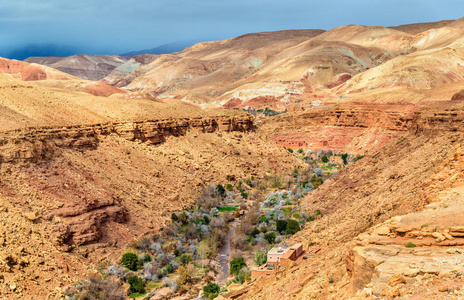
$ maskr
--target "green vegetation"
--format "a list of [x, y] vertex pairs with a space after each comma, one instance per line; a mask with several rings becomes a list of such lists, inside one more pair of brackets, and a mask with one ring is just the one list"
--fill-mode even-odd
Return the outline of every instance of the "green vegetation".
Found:
[[348, 153], [345, 153], [341, 155], [342, 161], [343, 159], [343, 163], [344, 165], [348, 164]]
[[267, 253], [263, 252], [257, 252], [255, 255], [254, 261], [256, 265], [260, 266], [266, 263], [267, 261]]
[[363, 155], [358, 155], [352, 160], [355, 162], [363, 158], [365, 156]]
[[139, 260], [137, 255], [136, 254], [131, 252], [126, 252], [128, 253], [124, 253], [122, 258], [121, 261], [121, 265], [122, 265], [128, 269], [134, 271], [138, 270], [137, 269]]
[[174, 213], [172, 213], [171, 218], [172, 221], [175, 222], [178, 220], [178, 216]]
[[224, 187], [220, 184], [219, 183], [216, 187], [216, 191], [218, 195], [222, 198], [224, 198], [226, 195], [225, 191], [226, 193], [226, 191]]
[[299, 148], [297, 152], [300, 153], [300, 154], [304, 152], [304, 150], [300, 148], [300, 150]]
[[183, 266], [184, 265], [185, 265], [191, 262], [192, 260], [192, 259], [191, 255], [187, 254], [183, 254], [180, 256], [180, 260]]
[[235, 259], [231, 261], [230, 262], [230, 274], [239, 274], [239, 272], [242, 268], [247, 266], [243, 258], [244, 257], [240, 257]]
[[321, 158], [321, 160], [323, 163], [327, 163], [329, 160], [327, 156], [325, 155], [324, 154]]
[[178, 220], [183, 224], [187, 224], [189, 220], [188, 215], [184, 212], [182, 212], [182, 213], [178, 215]]
[[268, 232], [270, 233], [266, 233], [263, 238], [270, 244], [271, 244], [275, 243], [276, 235], [276, 233], [274, 232]]
[[[143, 297], [147, 294], [145, 293], [132, 293], [129, 295], [129, 299], [135, 299]], [[88, 299], [90, 298], [86, 298], [84, 299]]]
[[413, 242], [409, 242], [405, 244], [405, 247], [408, 248], [412, 248], [416, 247], [416, 244], [412, 243]]
[[209, 299], [213, 299], [217, 297], [219, 293], [220, 289], [219, 285], [215, 283], [211, 282], [209, 283], [203, 287], [203, 291], [205, 296]]
[[290, 234], [292, 235], [301, 230], [301, 229], [298, 222], [295, 220], [289, 220], [287, 224], [287, 227], [285, 231], [286, 234]]
[[287, 148], [288, 152], [293, 153], [294, 153], [294, 150], [290, 148]]
[[260, 230], [256, 227], [254, 227], [254, 228], [250, 235], [254, 238], [260, 233]]
[[229, 183], [227, 183], [225, 187], [225, 189], [229, 191], [233, 189], [233, 185]]
[[276, 230], [281, 233], [285, 231], [287, 228], [287, 221], [283, 220], [278, 220], [276, 223]]
[[128, 278], [127, 281], [130, 285], [130, 289], [131, 293], [145, 293], [145, 284], [141, 278], [137, 276], [132, 276]]
[[230, 211], [236, 211], [238, 207], [238, 205], [225, 205], [217, 208], [219, 212]]

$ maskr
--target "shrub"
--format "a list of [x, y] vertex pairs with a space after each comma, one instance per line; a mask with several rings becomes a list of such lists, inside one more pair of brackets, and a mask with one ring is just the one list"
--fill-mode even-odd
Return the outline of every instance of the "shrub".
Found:
[[234, 248], [242, 250], [246, 250], [245, 249], [248, 245], [246, 237], [244, 234], [237, 233], [237, 234], [233, 235], [235, 236], [231, 239], [231, 243]]
[[293, 153], [294, 152], [293, 149], [289, 148], [287, 148], [288, 152]]
[[246, 199], [248, 196], [249, 195], [245, 192], [241, 192], [241, 194], [242, 198]]
[[174, 267], [173, 267], [172, 263], [170, 263], [166, 265], [162, 270], [163, 275], [165, 276], [173, 272], [174, 271]]
[[302, 153], [305, 151], [301, 148], [300, 149], [299, 148], [297, 152], [301, 154]]
[[276, 223], [276, 230], [279, 232], [284, 232], [287, 228], [287, 221], [283, 220], [278, 220]]
[[352, 160], [355, 162], [363, 158], [365, 156], [363, 155], [358, 155]]
[[121, 279], [124, 275], [126, 273], [126, 269], [123, 267], [117, 264], [110, 266], [106, 272], [108, 275], [112, 275], [117, 277]]
[[318, 215], [322, 215], [322, 213], [320, 209], [317, 209], [316, 208], [315, 213], [316, 218]]
[[264, 252], [257, 252], [255, 255], [254, 261], [256, 265], [260, 266], [266, 263], [267, 261], [267, 254]]
[[240, 271], [234, 278], [232, 281], [232, 282], [240, 284], [242, 284], [246, 281], [249, 281], [251, 278], [251, 272], [249, 271]]
[[214, 207], [212, 209], [211, 207], [210, 214], [212, 216], [216, 216], [220, 213], [219, 212], [218, 208]]
[[270, 244], [273, 244], [275, 242], [276, 234], [275, 232], [270, 232], [264, 235], [264, 239]]
[[321, 158], [321, 161], [325, 163], [327, 163], [329, 161], [327, 156], [325, 155], [324, 154]]
[[343, 159], [343, 164], [345, 164], [345, 166], [348, 162], [348, 155], [349, 154], [345, 153], [341, 155], [342, 161]]
[[224, 198], [226, 195], [226, 191], [224, 187], [220, 184], [219, 183], [216, 187], [216, 191], [217, 195], [221, 198]]
[[120, 285], [107, 279], [108, 280], [102, 280], [96, 277], [92, 277], [87, 280], [84, 280], [78, 283], [79, 288], [73, 287], [68, 288], [64, 293], [68, 298], [73, 299], [84, 299], [93, 300], [102, 299], [125, 300], [126, 296]]
[[178, 216], [174, 213], [172, 213], [171, 218], [173, 222], [177, 222], [178, 220]]
[[315, 167], [314, 172], [317, 177], [322, 177], [324, 174], [324, 172], [322, 168], [316, 168]]
[[285, 231], [286, 234], [294, 234], [299, 231], [300, 231], [301, 228], [296, 220], [289, 220], [287, 224], [287, 227]]
[[231, 261], [230, 262], [230, 274], [237, 274], [237, 276], [239, 272], [242, 268], [247, 266], [242, 256], [238, 258]]
[[192, 277], [193, 271], [191, 267], [187, 266], [180, 266], [178, 270], [179, 276], [178, 285], [182, 285], [193, 282], [192, 281]]
[[192, 259], [191, 255], [187, 254], [183, 254], [180, 256], [180, 260], [183, 265], [185, 265], [191, 262], [192, 260]]
[[210, 299], [213, 299], [218, 296], [220, 289], [219, 285], [211, 282], [209, 283], [203, 287], [203, 289], [204, 295]]
[[182, 212], [182, 213], [178, 215], [178, 220], [182, 222], [182, 224], [187, 224], [188, 222], [189, 217], [188, 216], [185, 212]]
[[405, 244], [405, 247], [409, 248], [413, 248], [416, 247], [416, 244], [412, 243], [413, 242], [409, 242]]
[[260, 231], [256, 226], [251, 233], [251, 235], [254, 239], [260, 232]]
[[225, 187], [225, 189], [229, 191], [233, 189], [233, 185], [231, 183], [227, 183]]
[[252, 180], [250, 179], [246, 179], [245, 182], [248, 186], [251, 186], [252, 184]]
[[138, 266], [138, 262], [139, 260], [136, 254], [131, 252], [126, 252], [128, 253], [124, 253], [122, 258], [121, 260], [121, 264], [128, 269], [134, 271], [136, 271]]
[[127, 281], [130, 285], [130, 291], [133, 293], [145, 293], [145, 284], [141, 278], [137, 276], [130, 276]]

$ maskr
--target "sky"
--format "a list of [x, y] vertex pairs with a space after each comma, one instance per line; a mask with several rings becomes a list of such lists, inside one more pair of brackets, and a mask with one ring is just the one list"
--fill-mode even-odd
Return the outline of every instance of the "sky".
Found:
[[292, 29], [328, 29], [350, 24], [392, 26], [411, 23], [439, 21], [445, 19], [456, 19], [464, 17], [464, 5], [462, 0], [279, 0], [236, 0], [232, 1], [214, 0], [110, 0], [0, 0], [0, 57], [22, 59], [28, 56], [66, 55], [79, 54], [117, 54], [156, 47], [165, 44], [181, 41], [202, 41], [226, 39], [248, 33]]

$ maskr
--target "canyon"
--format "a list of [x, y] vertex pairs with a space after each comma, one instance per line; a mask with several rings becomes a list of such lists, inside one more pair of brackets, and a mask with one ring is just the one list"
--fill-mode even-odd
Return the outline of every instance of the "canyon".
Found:
[[178, 53], [156, 55], [144, 54], [131, 57], [83, 55], [65, 58], [31, 58], [23, 62], [0, 58], [0, 298], [42, 299], [61, 299], [66, 288], [94, 275], [101, 275], [107, 267], [119, 261], [122, 253], [148, 235], [158, 233], [171, 226], [171, 214], [193, 207], [195, 198], [213, 183], [237, 183], [252, 177], [262, 179], [277, 174], [288, 176], [293, 172], [307, 172], [305, 160], [312, 160], [321, 150], [345, 153], [357, 158], [348, 164], [335, 160], [329, 162], [340, 165], [338, 173], [301, 199], [298, 204], [308, 213], [322, 213], [284, 241], [289, 244], [301, 243], [308, 252], [305, 258], [291, 263], [270, 277], [248, 279], [243, 285], [233, 284], [217, 298], [248, 299], [292, 298], [297, 299], [458, 299], [464, 296], [463, 276], [464, 224], [461, 217], [463, 208], [464, 36], [463, 19], [392, 27], [349, 25], [328, 30], [293, 30], [249, 34], [228, 40], [198, 43]]

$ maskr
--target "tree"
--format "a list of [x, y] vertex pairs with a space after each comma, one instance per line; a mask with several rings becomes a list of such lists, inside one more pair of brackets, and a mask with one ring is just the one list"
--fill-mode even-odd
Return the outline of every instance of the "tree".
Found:
[[321, 161], [325, 163], [327, 163], [329, 161], [327, 156], [325, 155], [321, 157]]
[[219, 285], [211, 282], [209, 283], [203, 287], [203, 291], [206, 297], [210, 298], [208, 299], [213, 299], [218, 296], [220, 289]]
[[251, 235], [254, 239], [260, 232], [260, 231], [256, 226], [251, 233]]
[[267, 254], [264, 252], [257, 252], [255, 255], [254, 261], [256, 265], [260, 266], [266, 263], [267, 261]]
[[139, 261], [138, 257], [135, 253], [129, 252], [125, 253], [124, 252], [122, 259], [121, 258], [121, 263], [122, 265], [130, 270], [135, 271], [137, 270], [138, 262]]
[[130, 276], [127, 281], [130, 285], [130, 291], [133, 293], [145, 293], [145, 284], [141, 278], [137, 276]]
[[171, 218], [173, 222], [177, 222], [178, 220], [178, 216], [174, 213], [172, 213]]
[[301, 229], [297, 221], [295, 220], [289, 220], [287, 224], [286, 233], [287, 234], [293, 234], [297, 232]]
[[187, 284], [192, 282], [192, 276], [193, 272], [191, 267], [187, 265], [188, 266], [181, 266], [178, 268], [179, 278], [178, 283], [181, 285]]
[[188, 222], [188, 215], [184, 212], [182, 212], [182, 213], [178, 215], [178, 219], [183, 223], [181, 224], [187, 224]]
[[247, 266], [242, 256], [238, 258], [231, 261], [230, 262], [230, 274], [239, 274], [239, 272], [242, 268]]
[[342, 161], [343, 159], [343, 164], [346, 165], [348, 163], [347, 158], [348, 160], [348, 155], [349, 154], [345, 153], [341, 155]]
[[192, 259], [191, 255], [187, 254], [183, 254], [180, 256], [180, 260], [183, 265], [185, 265], [191, 262], [192, 260]]
[[202, 240], [198, 245], [198, 255], [202, 261], [202, 269], [204, 266], [204, 258], [205, 260], [208, 256], [210, 252], [210, 250], [208, 244], [206, 240]]
[[283, 220], [277, 220], [276, 225], [276, 230], [281, 233], [282, 232], [284, 232], [287, 228], [287, 221]]
[[226, 195], [226, 191], [224, 187], [220, 184], [219, 183], [216, 187], [216, 192], [219, 197], [224, 198]]
[[276, 234], [275, 232], [270, 232], [266, 234], [265, 234], [263, 238], [270, 244], [273, 244], [275, 242]]

